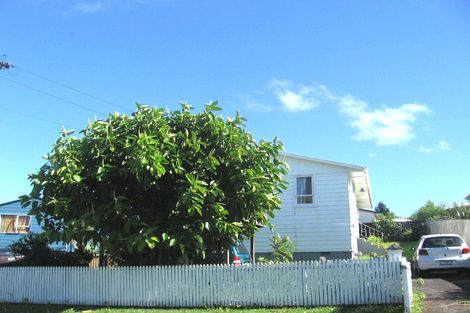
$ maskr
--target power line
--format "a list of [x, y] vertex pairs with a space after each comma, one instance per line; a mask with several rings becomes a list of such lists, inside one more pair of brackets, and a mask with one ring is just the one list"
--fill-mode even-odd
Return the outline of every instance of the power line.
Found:
[[76, 88], [72, 87], [68, 85], [41, 75], [30, 71], [22, 67], [19, 67], [9, 63], [11, 67], [17, 68], [18, 70], [26, 73], [41, 79], [60, 86], [86, 96], [110, 105], [116, 107], [120, 108], [129, 112], [133, 112], [127, 108], [124, 107], [107, 100]]
[[105, 114], [87, 106], [83, 105], [55, 95], [42, 90], [14, 80], [1, 76], [0, 77], [1, 78], [23, 87], [34, 91], [47, 96], [57, 99], [83, 109], [88, 110], [94, 112], [98, 114]]
[[1, 106], [0, 107], [1, 109], [14, 113], [20, 115], [28, 117], [34, 119], [40, 120], [44, 122], [61, 126], [65, 126], [63, 124], [40, 117], [30, 114], [15, 110], [7, 107]]

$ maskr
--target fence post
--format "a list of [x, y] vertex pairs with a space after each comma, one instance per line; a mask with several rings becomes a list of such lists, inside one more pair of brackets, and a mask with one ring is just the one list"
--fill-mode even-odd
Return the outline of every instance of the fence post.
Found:
[[402, 257], [401, 260], [402, 285], [404, 301], [404, 311], [405, 313], [409, 313], [411, 312], [412, 302], [413, 293], [412, 289], [412, 286], [411, 269], [409, 261], [408, 263], [405, 257]]

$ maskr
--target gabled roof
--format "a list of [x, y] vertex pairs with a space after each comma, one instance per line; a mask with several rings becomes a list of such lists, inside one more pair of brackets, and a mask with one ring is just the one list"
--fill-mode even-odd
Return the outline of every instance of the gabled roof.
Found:
[[371, 195], [371, 191], [367, 167], [340, 162], [314, 158], [300, 155], [283, 152], [279, 154], [287, 157], [299, 159], [312, 162], [335, 166], [344, 168], [348, 170], [353, 183], [354, 192], [356, 196], [357, 207], [358, 209], [371, 208], [373, 207]]
[[307, 161], [311, 161], [324, 164], [342, 167], [350, 169], [360, 170], [364, 170], [367, 168], [365, 167], [351, 164], [334, 161], [327, 160], [315, 158], [289, 153], [284, 152], [280, 152], [280, 155], [282, 155], [293, 158], [302, 159]]
[[3, 206], [4, 206], [15, 203], [22, 201], [18, 199], [19, 200], [15, 200], [3, 203], [0, 203], [0, 207]]

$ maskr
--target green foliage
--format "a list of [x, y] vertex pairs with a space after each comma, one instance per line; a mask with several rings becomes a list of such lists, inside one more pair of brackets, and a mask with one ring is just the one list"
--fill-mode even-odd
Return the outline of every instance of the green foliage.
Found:
[[411, 229], [409, 229], [402, 233], [401, 240], [404, 241], [418, 241], [421, 236], [426, 234], [427, 230], [426, 225], [426, 223], [421, 221], [414, 221], [411, 226]]
[[381, 237], [375, 236], [370, 236], [367, 238], [367, 242], [368, 241], [373, 244], [379, 247], [383, 247], [384, 243], [384, 241]]
[[11, 245], [11, 249], [15, 256], [21, 257], [19, 260], [12, 263], [6, 264], [9, 266], [88, 266], [88, 265], [92, 258], [92, 254], [77, 250], [73, 252], [58, 251], [50, 248], [46, 239], [40, 235], [36, 234], [29, 234], [22, 237]]
[[445, 215], [445, 209], [443, 205], [437, 205], [432, 202], [433, 201], [428, 200], [425, 204], [425, 205], [419, 208], [411, 217], [412, 220], [417, 221], [423, 221], [435, 219], [439, 218]]
[[470, 206], [468, 205], [462, 205], [454, 204], [452, 208], [445, 210], [445, 216], [452, 219], [470, 219]]
[[394, 216], [390, 214], [384, 215], [385, 214], [379, 214], [375, 223], [375, 228], [380, 231], [384, 233], [384, 238], [386, 241], [391, 240], [399, 240], [400, 238], [400, 225], [396, 222], [394, 220]]
[[[287, 172], [287, 165], [278, 158], [283, 146], [279, 140], [257, 142], [244, 129], [244, 118], [237, 114], [233, 119], [226, 119], [214, 113], [221, 110], [216, 103], [207, 104], [203, 112], [193, 115], [191, 106], [183, 103], [181, 110], [171, 112], [138, 104], [137, 111], [130, 116], [113, 113], [106, 119], [92, 122], [75, 137], [73, 131], [64, 131], [46, 158], [47, 162], [35, 175], [29, 175], [33, 188], [29, 195], [23, 197], [23, 205], [32, 204], [32, 212], [43, 226], [49, 241], [74, 242], [84, 245], [100, 246], [114, 260], [121, 264], [176, 264], [180, 262], [196, 263], [221, 262], [225, 251], [235, 242], [252, 236], [260, 227], [269, 226], [269, 220], [280, 206], [279, 194], [287, 187], [282, 178]], [[31, 201], [42, 197], [42, 202]]]
[[275, 236], [271, 237], [270, 241], [271, 241], [270, 245], [273, 249], [273, 259], [261, 257], [257, 259], [257, 263], [263, 264], [284, 263], [293, 262], [293, 255], [295, 250], [295, 246], [288, 236], [280, 236], [280, 233]]
[[377, 206], [375, 208], [375, 212], [380, 214], [387, 215], [392, 214], [394, 215], [390, 210], [383, 202], [379, 202]]
[[288, 236], [281, 236], [278, 234], [272, 237], [270, 245], [273, 249], [273, 256], [275, 262], [280, 262], [284, 263], [288, 262], [292, 262], [293, 258], [293, 254], [295, 250], [295, 246]]

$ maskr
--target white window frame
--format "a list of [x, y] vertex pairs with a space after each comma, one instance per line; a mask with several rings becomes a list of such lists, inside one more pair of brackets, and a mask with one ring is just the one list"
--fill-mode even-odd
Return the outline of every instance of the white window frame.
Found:
[[[296, 176], [296, 182], [295, 186], [296, 188], [295, 192], [296, 196], [296, 204], [299, 205], [311, 205], [313, 204], [314, 192], [314, 180], [312, 175], [300, 175]], [[298, 179], [302, 179], [303, 178], [310, 178], [311, 184], [311, 193], [309, 194], [298, 194]], [[309, 202], [300, 202], [298, 201], [302, 198], [305, 199], [310, 198], [311, 201]]]
[[[28, 233], [31, 231], [31, 224], [32, 216], [25, 214], [0, 214], [0, 227], [2, 224], [3, 220], [2, 216], [15, 216], [15, 220], [13, 228], [15, 230], [12, 232], [3, 232], [0, 228], [0, 233], [5, 234], [21, 234], [20, 230], [25, 230], [27, 231], [22, 233]], [[28, 217], [28, 224], [24, 226], [19, 226], [18, 223], [20, 217]]]

